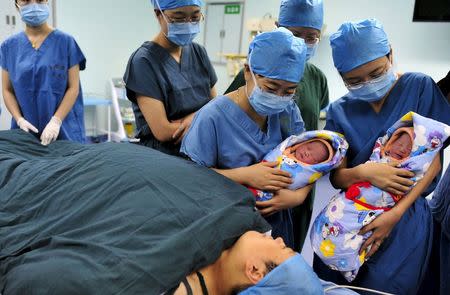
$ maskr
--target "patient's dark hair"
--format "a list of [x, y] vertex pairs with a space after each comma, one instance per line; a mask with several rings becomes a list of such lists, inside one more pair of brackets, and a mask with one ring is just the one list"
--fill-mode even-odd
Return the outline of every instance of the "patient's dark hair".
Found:
[[[274, 262], [272, 261], [268, 261], [270, 262], [265, 262], [266, 270], [264, 276], [265, 276], [270, 272], [275, 269], [278, 265]], [[251, 287], [253, 285], [243, 285], [234, 288], [231, 293], [231, 295], [238, 295], [238, 294], [246, 289]]]

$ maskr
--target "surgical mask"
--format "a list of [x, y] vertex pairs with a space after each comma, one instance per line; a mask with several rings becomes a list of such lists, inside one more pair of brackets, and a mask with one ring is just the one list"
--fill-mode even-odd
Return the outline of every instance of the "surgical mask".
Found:
[[248, 95], [247, 86], [245, 86], [245, 90], [250, 104], [257, 113], [261, 115], [266, 116], [275, 114], [280, 113], [286, 109], [293, 101], [294, 94], [285, 96], [281, 96], [271, 93], [263, 91], [258, 85], [254, 74], [252, 70], [250, 69], [251, 74], [255, 85], [251, 95]]
[[168, 33], [166, 37], [173, 43], [179, 46], [184, 46], [190, 44], [199, 33], [200, 31], [200, 24], [197, 22], [190, 22], [186, 23], [168, 23]]
[[41, 25], [46, 22], [49, 17], [50, 12], [49, 10], [49, 6], [48, 4], [44, 4], [32, 3], [21, 7], [20, 10], [21, 18], [27, 25], [35, 27]]
[[193, 22], [173, 23], [169, 22], [169, 21], [163, 12], [160, 6], [159, 1], [155, 1], [163, 17], [167, 24], [168, 28], [168, 32], [166, 36], [168, 40], [175, 44], [179, 46], [184, 46], [192, 43], [195, 38], [200, 32], [200, 22]]
[[376, 102], [381, 100], [389, 91], [395, 83], [397, 79], [397, 76], [394, 71], [392, 67], [385, 73], [381, 76], [370, 81], [365, 82], [360, 85], [356, 87], [348, 86], [347, 87], [349, 91], [348, 97], [355, 99], [363, 100], [369, 102]]
[[315, 44], [306, 44], [307, 47], [306, 58], [307, 61], [314, 56], [318, 47], [318, 43], [313, 43]]

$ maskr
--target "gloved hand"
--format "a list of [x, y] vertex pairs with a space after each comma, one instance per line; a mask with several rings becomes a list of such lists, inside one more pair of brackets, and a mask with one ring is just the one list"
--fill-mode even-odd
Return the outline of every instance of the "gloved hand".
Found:
[[41, 144], [45, 146], [56, 140], [59, 134], [61, 125], [62, 125], [62, 121], [58, 118], [55, 116], [53, 116], [50, 121], [46, 126], [41, 136]]
[[38, 129], [26, 120], [25, 119], [24, 117], [20, 117], [22, 118], [18, 119], [17, 124], [21, 130], [22, 129], [24, 131], [29, 133], [31, 131], [35, 133], [38, 133]]

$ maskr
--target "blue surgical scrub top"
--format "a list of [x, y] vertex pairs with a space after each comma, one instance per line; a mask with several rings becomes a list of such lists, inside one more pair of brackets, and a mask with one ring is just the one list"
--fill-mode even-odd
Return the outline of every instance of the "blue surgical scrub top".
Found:
[[137, 136], [142, 144], [169, 154], [177, 155], [180, 147], [171, 142], [163, 143], [158, 141], [153, 135], [137, 103], [137, 96], [146, 96], [161, 101], [164, 105], [166, 112], [169, 121], [177, 120], [197, 111], [211, 99], [211, 88], [217, 83], [217, 76], [205, 50], [201, 45], [194, 43], [182, 47], [181, 59], [179, 63], [172, 57], [166, 49], [153, 42], [145, 42], [138, 50], [133, 53], [129, 60], [124, 77], [126, 85], [128, 99], [132, 102], [136, 119], [137, 131]]
[[[257, 124], [234, 102], [228, 96], [219, 96], [203, 107], [195, 116], [188, 132], [182, 141], [181, 152], [195, 162], [203, 166], [221, 169], [230, 169], [249, 166], [260, 162], [264, 156], [284, 140], [288, 135], [304, 133], [304, 123], [297, 105], [293, 102], [283, 113], [269, 116], [267, 122], [267, 131], [263, 132]], [[272, 233], [274, 237], [282, 236], [288, 246], [293, 247], [292, 223], [290, 210], [285, 210], [267, 218], [272, 227]], [[283, 130], [289, 130], [289, 134], [284, 135]], [[283, 128], [283, 124], [289, 124], [289, 128]], [[289, 118], [286, 123], [281, 122], [286, 122], [285, 118]]]
[[[86, 66], [86, 59], [74, 38], [58, 30], [53, 30], [38, 49], [34, 49], [25, 33], [21, 32], [10, 37], [1, 44], [0, 51], [0, 66], [8, 73], [23, 117], [37, 128], [40, 135], [58, 108], [66, 92], [68, 84], [68, 70], [77, 64], [82, 71]], [[79, 94], [74, 105], [63, 122], [58, 138], [85, 143], [84, 113], [81, 86]], [[11, 128], [15, 129], [19, 128], [13, 118]]]
[[[391, 126], [405, 114], [411, 111], [450, 125], [450, 105], [432, 79], [422, 73], [405, 73], [399, 79], [391, 91], [379, 113], [374, 112], [369, 103], [361, 100], [352, 99], [346, 96], [331, 104], [327, 113], [327, 121], [325, 129], [342, 133], [349, 143], [350, 147], [347, 153], [349, 167], [354, 167], [367, 161], [377, 138], [384, 135], [389, 127]], [[416, 294], [427, 272], [435, 273], [427, 268], [431, 253], [431, 248], [433, 240], [433, 229], [431, 211], [425, 198], [418, 198], [404, 214], [376, 253], [361, 268], [356, 279], [352, 284], [357, 286], [375, 289], [396, 294]], [[321, 278], [339, 284], [347, 283], [339, 272], [331, 270], [315, 255], [314, 264], [314, 269]], [[432, 183], [424, 194], [434, 189], [436, 183]]]

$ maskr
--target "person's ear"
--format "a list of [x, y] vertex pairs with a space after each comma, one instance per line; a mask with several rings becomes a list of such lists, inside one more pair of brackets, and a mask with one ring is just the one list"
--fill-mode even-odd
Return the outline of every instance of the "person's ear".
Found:
[[265, 264], [261, 262], [259, 262], [255, 259], [248, 259], [245, 265], [245, 275], [250, 282], [254, 285], [264, 278], [265, 274]]
[[248, 64], [246, 62], [244, 65], [244, 78], [247, 83], [250, 81], [251, 81], [252, 77], [251, 78], [250, 68]]
[[393, 59], [393, 50], [391, 46], [390, 47], [390, 51], [388, 57], [391, 64], [393, 64], [394, 60]]

